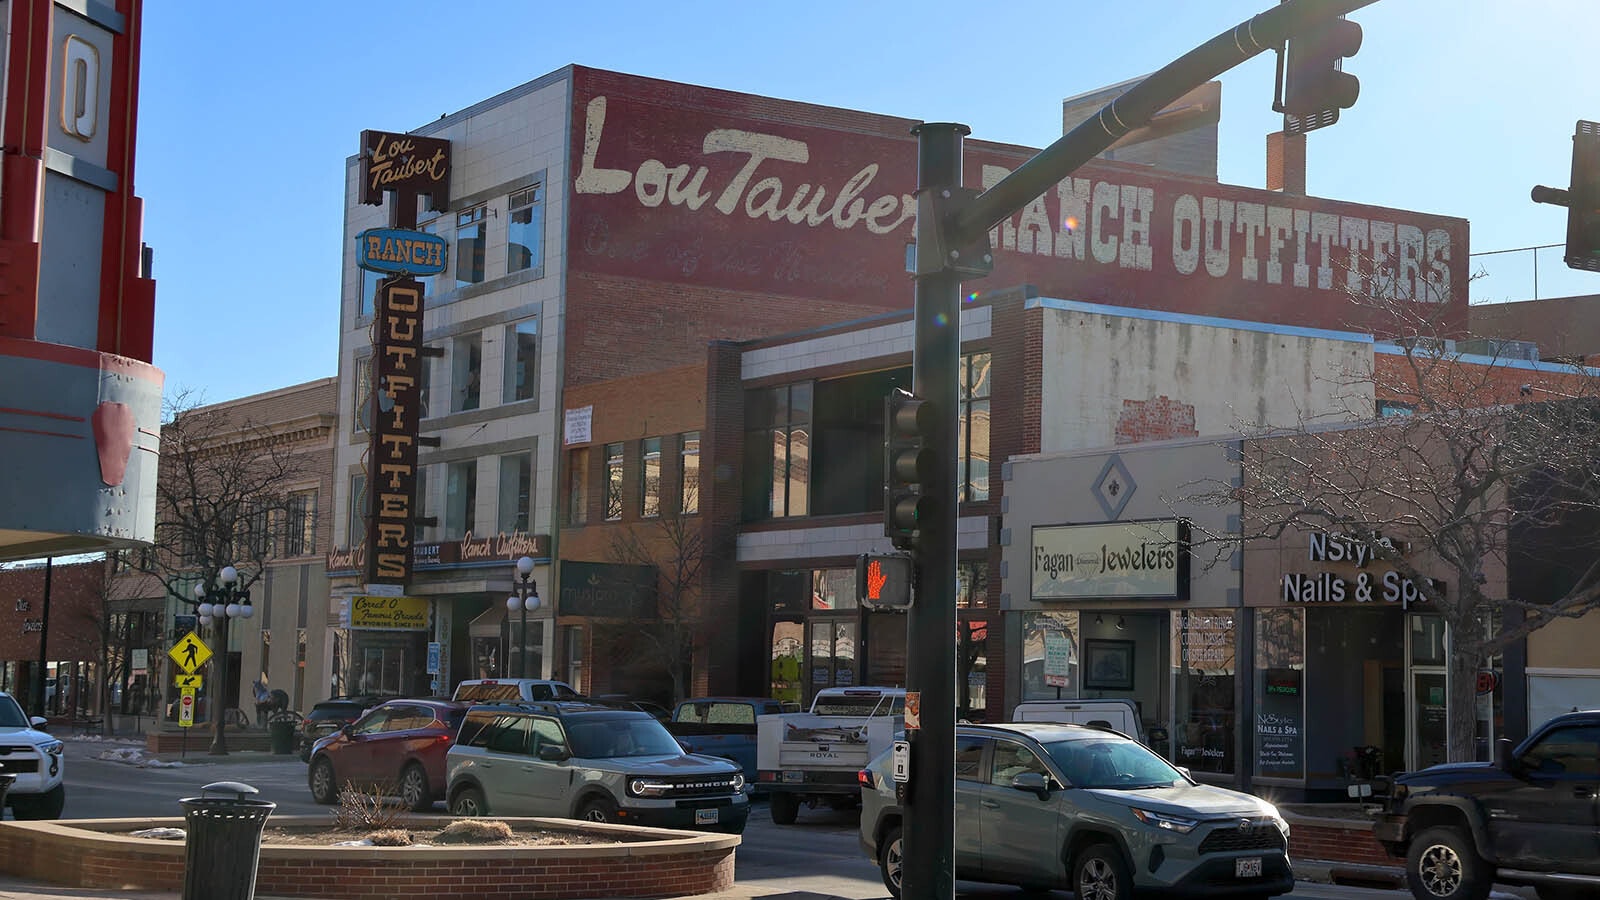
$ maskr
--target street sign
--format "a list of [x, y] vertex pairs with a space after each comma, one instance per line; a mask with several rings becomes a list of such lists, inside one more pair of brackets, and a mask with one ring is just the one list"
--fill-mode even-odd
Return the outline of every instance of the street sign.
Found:
[[441, 662], [441, 642], [434, 641], [428, 643], [427, 647], [426, 666], [426, 673], [436, 675], [440, 674]]
[[1046, 686], [1064, 687], [1068, 685], [1072, 651], [1071, 639], [1066, 635], [1055, 632], [1046, 632], [1044, 636], [1044, 645], [1045, 655], [1044, 668], [1045, 682]]
[[210, 659], [212, 652], [194, 632], [190, 632], [175, 643], [167, 654], [183, 672], [191, 674]]
[[202, 676], [198, 674], [178, 674], [174, 676], [174, 686], [179, 688], [198, 689], [202, 687]]
[[892, 742], [892, 780], [899, 785], [909, 782], [910, 754], [910, 745], [908, 741], [901, 740]]
[[194, 723], [195, 701], [195, 692], [193, 688], [182, 688], [179, 704], [179, 716], [178, 723], [180, 727], [192, 727]]

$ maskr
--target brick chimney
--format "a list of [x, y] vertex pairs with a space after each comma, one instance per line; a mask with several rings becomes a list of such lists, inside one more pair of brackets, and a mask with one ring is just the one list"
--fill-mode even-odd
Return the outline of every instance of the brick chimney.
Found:
[[1306, 192], [1306, 137], [1304, 133], [1290, 133], [1281, 131], [1267, 135], [1267, 166], [1266, 189], [1274, 191], [1280, 191], [1288, 195], [1304, 196]]

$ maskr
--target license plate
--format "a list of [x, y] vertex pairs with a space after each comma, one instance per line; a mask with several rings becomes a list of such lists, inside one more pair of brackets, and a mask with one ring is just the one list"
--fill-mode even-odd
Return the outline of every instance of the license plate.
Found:
[[1262, 876], [1262, 858], [1258, 857], [1236, 858], [1235, 865], [1235, 876], [1239, 878], [1254, 878]]
[[695, 825], [702, 825], [717, 824], [719, 820], [719, 811], [715, 808], [710, 809], [697, 809], [695, 812]]
[[784, 783], [803, 783], [804, 779], [804, 771], [786, 771], [782, 773]]

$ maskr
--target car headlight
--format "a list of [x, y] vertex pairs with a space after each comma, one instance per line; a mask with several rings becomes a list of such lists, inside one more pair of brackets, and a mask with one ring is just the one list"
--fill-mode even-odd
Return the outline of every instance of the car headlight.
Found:
[[64, 742], [57, 740], [41, 745], [40, 749], [43, 753], [53, 756], [62, 756], [64, 753]]
[[645, 778], [635, 778], [630, 780], [628, 787], [631, 795], [642, 797], [657, 797], [665, 795], [672, 785], [663, 782], [650, 780]]
[[1192, 831], [1198, 824], [1198, 819], [1187, 818], [1136, 808], [1130, 808], [1133, 815], [1143, 823], [1158, 828], [1182, 834], [1186, 834]]

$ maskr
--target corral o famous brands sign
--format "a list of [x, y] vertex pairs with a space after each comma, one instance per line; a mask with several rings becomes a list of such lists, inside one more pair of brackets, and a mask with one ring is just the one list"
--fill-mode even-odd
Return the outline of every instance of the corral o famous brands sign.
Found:
[[[578, 68], [575, 73], [571, 257], [573, 268], [604, 274], [680, 281], [738, 291], [816, 296], [902, 309], [911, 303], [905, 251], [914, 233], [917, 148], [908, 121]], [[992, 231], [996, 270], [981, 283], [996, 288], [1032, 283], [1045, 295], [1186, 313], [1344, 329], [1362, 325], [1348, 292], [1449, 304], [1445, 320], [1465, 328], [1468, 223], [1461, 219], [1236, 187], [1124, 165], [1097, 163], [1086, 165]], [[973, 188], [990, 186], [1034, 154], [1029, 149], [968, 140], [963, 183]]]

